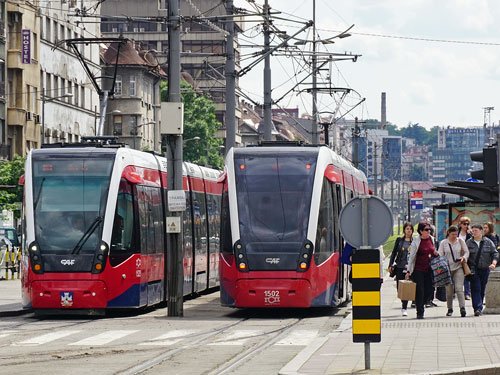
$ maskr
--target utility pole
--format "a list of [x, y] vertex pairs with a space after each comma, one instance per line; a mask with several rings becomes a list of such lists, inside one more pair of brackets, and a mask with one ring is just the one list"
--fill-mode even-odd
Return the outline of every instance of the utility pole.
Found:
[[317, 44], [316, 39], [316, 0], [313, 0], [313, 24], [312, 57], [312, 112], [313, 117], [312, 130], [312, 144], [318, 144], [318, 120], [317, 97], [317, 67], [316, 44]]
[[264, 112], [263, 116], [264, 132], [264, 141], [272, 141], [272, 97], [271, 93], [272, 89], [271, 84], [271, 54], [269, 53], [270, 49], [270, 9], [268, 0], [265, 0], [263, 9], [264, 17], [264, 51], [265, 55], [264, 78]]
[[[180, 233], [167, 233], [166, 255], [167, 259], [167, 273], [165, 274], [168, 285], [168, 298], [167, 302], [168, 310], [168, 316], [183, 316], [183, 262], [182, 239], [182, 219], [180, 222]], [[168, 86], [168, 102], [181, 103], [180, 76], [180, 30], [181, 22], [179, 12], [179, 0], [168, 0], [168, 75], [169, 79]], [[183, 190], [183, 139], [182, 135], [167, 135], [167, 188], [169, 191], [174, 190]], [[168, 215], [181, 217], [180, 212], [172, 212]]]
[[374, 195], [377, 196], [378, 196], [378, 188], [377, 184], [378, 176], [378, 172], [377, 149], [377, 144], [378, 143], [374, 142], [374, 184]]
[[[391, 168], [391, 211], [393, 217], [394, 215], [394, 177], [394, 170], [395, 169]], [[394, 235], [394, 229], [392, 226], [391, 235]]]
[[401, 200], [401, 175], [398, 182], [398, 235], [401, 234], [401, 207], [402, 209]]
[[355, 125], [353, 135], [353, 141], [354, 139], [353, 148], [353, 161], [354, 167], [358, 168], [359, 162], [359, 136], [360, 132], [358, 123], [358, 119], [359, 118], [355, 117]]
[[234, 39], [235, 32], [234, 29], [234, 17], [232, 17], [234, 10], [234, 4], [233, 0], [226, 0], [226, 10], [227, 16], [226, 29], [228, 33], [226, 41], [226, 63], [225, 68], [226, 88], [225, 92], [226, 98], [226, 108], [225, 117], [226, 137], [225, 152], [228, 153], [231, 148], [235, 147], [236, 133], [236, 114], [235, 91], [236, 79], [235, 62]]
[[384, 162], [384, 151], [382, 146], [381, 159], [381, 194], [380, 196], [383, 201], [384, 199], [384, 182], [385, 178], [384, 173], [385, 173]]

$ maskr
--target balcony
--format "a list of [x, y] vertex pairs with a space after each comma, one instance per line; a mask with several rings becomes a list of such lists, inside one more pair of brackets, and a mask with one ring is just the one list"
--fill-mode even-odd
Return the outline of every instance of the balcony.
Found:
[[26, 110], [18, 108], [8, 108], [7, 117], [7, 124], [10, 126], [24, 126], [26, 123]]
[[9, 49], [7, 55], [7, 65], [9, 69], [24, 69], [21, 58], [21, 50], [15, 49]]

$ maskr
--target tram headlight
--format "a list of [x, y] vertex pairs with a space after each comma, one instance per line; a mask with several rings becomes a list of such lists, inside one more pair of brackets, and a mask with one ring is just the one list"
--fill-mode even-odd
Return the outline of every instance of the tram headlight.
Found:
[[242, 270], [246, 270], [247, 267], [246, 264], [247, 263], [241, 262], [239, 264], [239, 269]]
[[297, 272], [303, 272], [308, 271], [311, 260], [312, 254], [314, 250], [314, 247], [312, 243], [308, 239], [304, 244], [301, 251], [300, 256], [297, 267]]
[[28, 252], [30, 259], [32, 271], [39, 274], [43, 273], [42, 264], [42, 258], [40, 254], [39, 247], [39, 245], [35, 241], [31, 243], [30, 243], [28, 247]]
[[237, 263], [237, 269], [241, 272], [249, 272], [248, 267], [248, 263], [246, 257], [245, 249], [242, 243], [241, 243], [239, 239], [233, 246], [233, 251], [235, 256], [237, 260], [236, 265]]
[[109, 250], [108, 244], [106, 242], [102, 241], [101, 241], [95, 255], [93, 264], [92, 271], [93, 274], [100, 273], [104, 270], [106, 263], [107, 257]]

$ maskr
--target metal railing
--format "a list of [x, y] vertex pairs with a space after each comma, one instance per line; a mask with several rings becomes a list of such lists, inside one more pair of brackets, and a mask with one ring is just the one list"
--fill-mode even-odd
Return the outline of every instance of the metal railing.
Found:
[[21, 267], [20, 268], [21, 254], [21, 249], [18, 247], [14, 247], [10, 250], [4, 247], [0, 249], [0, 280], [9, 280], [9, 275], [11, 280], [20, 279]]

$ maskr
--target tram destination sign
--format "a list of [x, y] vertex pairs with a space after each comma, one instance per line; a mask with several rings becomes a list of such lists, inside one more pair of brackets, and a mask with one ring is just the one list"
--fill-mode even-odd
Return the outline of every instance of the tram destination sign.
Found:
[[186, 198], [184, 190], [172, 190], [168, 191], [168, 210], [171, 212], [181, 212], [186, 210]]

